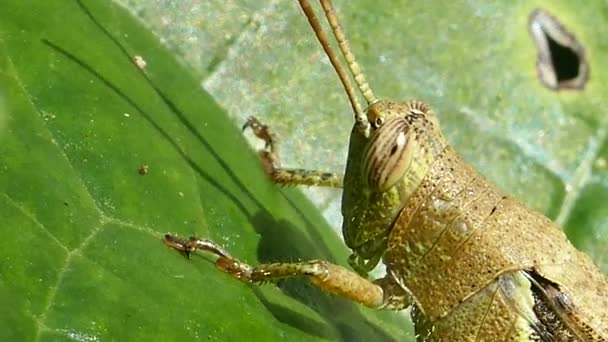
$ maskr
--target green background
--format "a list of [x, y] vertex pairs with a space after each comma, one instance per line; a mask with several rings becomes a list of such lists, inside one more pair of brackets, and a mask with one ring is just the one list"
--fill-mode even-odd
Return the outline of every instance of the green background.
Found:
[[[247, 115], [256, 114], [282, 136], [281, 155], [285, 165], [341, 171], [353, 117], [339, 85], [294, 1], [124, 1], [127, 9], [106, 1], [83, 1], [94, 17], [90, 17], [74, 0], [59, 0], [50, 2], [11, 0], [4, 3], [0, 23], [0, 222], [3, 233], [0, 243], [0, 340], [316, 340], [411, 340], [413, 329], [402, 314], [368, 310], [323, 293], [302, 281], [287, 281], [278, 286], [248, 287], [215, 270], [206, 257], [185, 258], [160, 243], [164, 232], [210, 237], [247, 262], [289, 261], [322, 258], [343, 264], [348, 253], [323, 217], [339, 228], [339, 191], [306, 191], [319, 210], [294, 189], [278, 189], [268, 181], [238, 128]], [[444, 3], [360, 1], [356, 5], [336, 4], [349, 38], [376, 94], [390, 99], [422, 99], [435, 107], [449, 141], [481, 172], [504, 189], [563, 224], [572, 241], [608, 272], [606, 164], [606, 74], [601, 62], [606, 54], [606, 5], [600, 2], [518, 1], [507, 4], [476, 1]], [[591, 68], [591, 79], [584, 91], [553, 92], [540, 85], [536, 79], [534, 47], [527, 31], [528, 14], [539, 5], [556, 14], [585, 47]], [[139, 54], [147, 61], [145, 76], [135, 68], [128, 58]], [[137, 172], [142, 163], [150, 166], [145, 177]]]

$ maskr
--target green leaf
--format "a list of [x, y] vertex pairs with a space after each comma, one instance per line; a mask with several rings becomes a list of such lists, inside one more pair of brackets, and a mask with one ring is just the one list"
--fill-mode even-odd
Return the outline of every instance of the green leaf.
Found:
[[[315, 208], [296, 189], [281, 190], [269, 182], [240, 132], [210, 96], [199, 88], [196, 72], [176, 62], [175, 57], [121, 7], [99, 0], [85, 2], [91, 16], [74, 0], [41, 1], [13, 0], [3, 3], [0, 37], [0, 223], [2, 230], [0, 268], [0, 340], [244, 340], [355, 340], [390, 340], [411, 337], [411, 329], [402, 330], [402, 317], [392, 313], [378, 313], [326, 294], [303, 281], [290, 281], [274, 286], [249, 287], [218, 271], [205, 255], [188, 259], [162, 244], [161, 237], [167, 232], [213, 238], [241, 259], [252, 263], [320, 258], [344, 264], [348, 252]], [[142, 73], [130, 60], [140, 55], [148, 64]], [[138, 171], [143, 164], [149, 167], [146, 175]]]
[[[327, 295], [300, 281], [251, 289], [218, 272], [204, 256], [189, 261], [162, 245], [160, 238], [166, 231], [209, 237], [220, 242], [235, 255], [249, 262], [321, 258], [343, 263], [347, 254], [319, 213], [294, 190], [277, 190], [265, 177], [231, 119], [240, 125], [246, 115], [257, 114], [282, 137], [281, 154], [285, 165], [342, 171], [353, 116], [335, 77], [294, 1], [123, 1], [175, 51], [168, 53], [153, 36], [122, 10], [102, 1], [85, 1], [95, 17], [133, 56], [141, 54], [147, 63], [148, 83], [109, 37], [72, 0], [41, 2], [10, 0], [3, 6], [0, 35], [0, 223], [6, 230], [0, 246], [0, 303], [5, 309], [0, 317], [1, 340], [59, 339], [98, 340], [188, 339], [217, 340], [243, 339], [274, 340], [340, 339], [345, 340], [400, 340], [411, 338], [411, 327], [390, 313], [371, 311]], [[563, 223], [573, 243], [593, 256], [604, 271], [608, 271], [608, 213], [602, 204], [607, 196], [605, 89], [607, 75], [600, 63], [607, 51], [602, 2], [588, 2], [584, 7], [568, 1], [467, 2], [440, 3], [359, 1], [336, 4], [347, 35], [377, 95], [397, 99], [419, 98], [431, 104], [440, 115], [442, 127], [455, 147], [486, 176], [536, 209]], [[541, 5], [559, 17], [584, 45], [591, 65], [591, 79], [584, 91], [553, 92], [540, 85], [536, 77], [534, 48], [527, 29], [528, 14]], [[309, 190], [326, 217], [339, 221], [338, 192]], [[138, 175], [140, 164], [150, 165], [148, 175]], [[211, 96], [199, 90], [200, 79]], [[175, 63], [176, 50], [185, 63]]]

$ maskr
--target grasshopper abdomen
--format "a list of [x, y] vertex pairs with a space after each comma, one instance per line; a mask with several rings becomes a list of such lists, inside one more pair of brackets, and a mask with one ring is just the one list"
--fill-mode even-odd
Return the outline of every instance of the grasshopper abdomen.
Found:
[[[444, 320], [451, 322], [448, 326], [453, 329], [453, 321], [470, 317], [468, 331], [473, 332], [476, 326], [474, 322], [485, 319], [485, 323], [479, 329], [491, 327], [497, 331], [508, 331], [509, 326], [526, 323], [531, 334], [541, 334], [533, 329], [547, 327], [540, 314], [533, 312], [543, 306], [551, 308], [556, 316], [564, 316], [558, 321], [561, 326], [548, 333], [587, 339], [608, 336], [608, 284], [590, 258], [573, 247], [559, 227], [547, 218], [525, 206], [487, 182], [450, 147], [446, 146], [445, 150], [434, 160], [427, 175], [406, 203], [389, 235], [384, 261], [388, 269], [399, 277], [406, 288], [412, 293], [421, 317], [435, 325], [445, 325]], [[550, 298], [542, 298], [546, 288], [526, 276], [532, 276], [552, 284], [556, 294]], [[566, 310], [550, 303], [553, 298], [561, 298], [570, 303], [570, 309]], [[466, 311], [469, 306], [473, 308], [482, 307], [496, 312], [490, 315], [482, 310]], [[512, 330], [518, 336], [526, 329]], [[589, 327], [588, 333], [581, 327]]]

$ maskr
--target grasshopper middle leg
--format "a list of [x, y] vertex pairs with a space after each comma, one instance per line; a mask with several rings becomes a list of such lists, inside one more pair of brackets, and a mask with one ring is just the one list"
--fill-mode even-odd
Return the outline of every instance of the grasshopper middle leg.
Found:
[[[168, 234], [163, 238], [166, 244], [189, 255], [197, 250], [209, 251], [218, 257], [215, 263], [219, 269], [246, 283], [261, 283], [295, 277], [306, 277], [318, 287], [331, 293], [357, 302], [373, 308], [402, 308], [405, 304], [406, 298], [398, 287], [395, 287], [388, 277], [372, 282], [351, 271], [337, 265], [321, 260], [315, 260], [293, 263], [274, 263], [252, 266], [232, 257], [223, 249], [211, 241], [193, 237], [186, 239]], [[400, 303], [395, 303], [397, 298]]]
[[275, 183], [286, 185], [303, 185], [342, 188], [343, 176], [330, 172], [325, 172], [313, 170], [281, 168], [277, 148], [277, 139], [269, 127], [261, 122], [253, 116], [248, 118], [242, 129], [250, 128], [254, 134], [265, 142], [265, 148], [258, 152], [261, 159], [265, 170]]

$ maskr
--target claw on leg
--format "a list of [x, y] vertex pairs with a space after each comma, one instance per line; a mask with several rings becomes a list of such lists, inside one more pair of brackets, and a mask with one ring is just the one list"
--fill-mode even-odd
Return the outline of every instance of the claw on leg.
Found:
[[280, 171], [280, 163], [279, 163], [275, 145], [276, 137], [269, 127], [258, 120], [256, 117], [250, 116], [242, 127], [243, 132], [248, 128], [250, 128], [256, 137], [264, 141], [264, 149], [257, 152], [267, 174], [276, 181], [274, 176], [279, 169]]
[[191, 253], [197, 250], [202, 250], [211, 252], [217, 256], [222, 257], [229, 258], [229, 253], [215, 243], [209, 240], [199, 239], [195, 237], [191, 237], [188, 239], [181, 238], [177, 236], [169, 234], [166, 234], [163, 239], [163, 242], [168, 246], [180, 251], [184, 252], [189, 259], [191, 254]]
[[229, 253], [217, 244], [209, 240], [192, 237], [188, 239], [183, 238], [170, 234], [166, 234], [163, 239], [163, 242], [168, 246], [184, 253], [189, 258], [192, 253], [198, 250], [206, 251], [211, 253], [218, 257], [215, 263], [216, 267], [238, 279], [246, 282], [250, 282], [251, 274], [251, 266], [232, 258]]
[[277, 139], [268, 126], [262, 123], [254, 116], [250, 116], [242, 127], [242, 131], [244, 131], [248, 128], [251, 128], [255, 136], [261, 139], [265, 142], [265, 148], [270, 150], [268, 151], [274, 154], [275, 150], [274, 141]]

